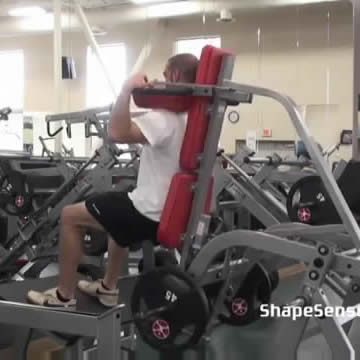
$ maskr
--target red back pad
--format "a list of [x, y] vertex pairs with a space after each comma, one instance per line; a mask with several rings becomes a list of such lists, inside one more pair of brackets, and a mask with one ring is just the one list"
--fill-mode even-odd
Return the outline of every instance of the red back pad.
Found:
[[143, 95], [145, 94], [134, 93], [133, 98], [136, 105], [141, 108], [160, 109], [167, 110], [173, 112], [187, 112], [191, 107], [193, 99], [191, 96], [185, 96], [163, 95]]
[[[197, 178], [195, 174], [179, 173], [173, 177], [160, 221], [157, 237], [160, 244], [171, 249], [180, 248], [181, 244], [181, 235], [186, 232], [186, 230], [191, 211], [194, 193], [193, 188]], [[212, 190], [213, 180], [211, 184], [208, 198], [206, 204], [206, 213], [210, 212]]]
[[[180, 164], [183, 169], [194, 170], [198, 167], [198, 155], [203, 152], [208, 126], [209, 116], [208, 111], [208, 107], [211, 102], [211, 99], [198, 97], [200, 98], [194, 98], [192, 106], [189, 111], [186, 130], [182, 147], [180, 159]], [[205, 46], [202, 52], [199, 64], [196, 80], [196, 84], [216, 85], [218, 81], [218, 77], [221, 70], [222, 61], [224, 56], [231, 55], [231, 53], [211, 46]]]

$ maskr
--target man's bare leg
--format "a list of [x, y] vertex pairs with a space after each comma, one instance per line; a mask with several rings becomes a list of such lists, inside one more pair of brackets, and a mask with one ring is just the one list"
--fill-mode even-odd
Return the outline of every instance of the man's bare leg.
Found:
[[105, 231], [98, 222], [97, 222], [87, 210], [84, 202], [67, 206], [63, 209], [61, 218], [60, 243], [60, 254], [59, 259], [60, 273], [58, 283], [58, 291], [64, 298], [69, 299], [73, 298], [78, 281], [77, 270], [83, 254], [83, 240], [84, 234], [87, 228], [91, 228]]
[[108, 260], [106, 272], [103, 283], [108, 290], [112, 290], [116, 288], [119, 277], [121, 275], [122, 267], [128, 255], [128, 248], [123, 248], [116, 244], [116, 242], [109, 236], [108, 253]]

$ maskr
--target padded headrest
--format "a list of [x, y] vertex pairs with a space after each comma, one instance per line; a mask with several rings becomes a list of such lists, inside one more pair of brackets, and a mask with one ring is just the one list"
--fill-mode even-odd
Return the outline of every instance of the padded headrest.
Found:
[[[195, 98], [193, 104], [189, 112], [186, 131], [182, 147], [180, 159], [180, 164], [183, 169], [194, 170], [198, 167], [198, 156], [203, 152], [204, 148], [205, 140], [207, 133], [209, 118], [209, 106], [212, 101], [212, 98], [201, 97]], [[222, 64], [225, 57], [233, 55], [231, 53], [225, 50], [216, 48], [209, 45], [203, 48], [198, 69], [196, 80], [196, 84], [209, 85], [217, 85], [220, 73]]]
[[[147, 93], [141, 89], [135, 89], [132, 95], [135, 104], [140, 108], [161, 109], [176, 112], [186, 112], [191, 108], [194, 98], [193, 96], [179, 95], [170, 95]], [[203, 48], [197, 72], [196, 81], [197, 84], [210, 85], [216, 85], [220, 68], [222, 56], [227, 53], [222, 50], [216, 48], [209, 45]]]

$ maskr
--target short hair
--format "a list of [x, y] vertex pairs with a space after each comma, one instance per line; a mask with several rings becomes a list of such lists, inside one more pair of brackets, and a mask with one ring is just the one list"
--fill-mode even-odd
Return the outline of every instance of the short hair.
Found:
[[172, 57], [168, 60], [168, 66], [170, 71], [175, 69], [179, 71], [184, 79], [185, 82], [194, 83], [196, 79], [196, 75], [199, 62], [198, 58], [192, 54], [185, 53], [179, 54]]

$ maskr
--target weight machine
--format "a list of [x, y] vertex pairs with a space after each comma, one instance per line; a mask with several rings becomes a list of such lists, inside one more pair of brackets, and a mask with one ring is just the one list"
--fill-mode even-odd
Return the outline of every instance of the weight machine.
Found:
[[[252, 176], [248, 174], [243, 165], [247, 156], [243, 157], [241, 153], [237, 154], [232, 158], [220, 151], [218, 153], [219, 158], [216, 163], [214, 173], [214, 196], [216, 199], [216, 211], [218, 215], [222, 219], [227, 230], [231, 230], [237, 228], [244, 228], [265, 227], [284, 222], [288, 222], [288, 218], [283, 199], [284, 195], [266, 179], [264, 172], [260, 171]], [[252, 217], [256, 219], [257, 223], [253, 225]], [[227, 168], [222, 168], [225, 162]]]
[[[358, 304], [358, 289], [360, 230], [346, 202], [301, 117], [296, 105], [291, 99], [272, 90], [240, 84], [230, 81], [234, 60], [230, 53], [208, 46], [203, 49], [196, 84], [158, 84], [154, 89], [141, 89], [134, 91], [134, 99], [140, 104], [148, 101], [152, 108], [182, 109], [189, 111], [188, 123], [180, 158], [181, 171], [173, 177], [159, 228], [158, 241], [164, 248], [181, 250], [181, 261], [179, 266], [169, 266], [155, 267], [155, 257], [153, 245], [144, 240], [143, 274], [138, 277], [130, 299], [131, 317], [144, 341], [159, 350], [183, 350], [197, 345], [206, 339], [213, 327], [220, 323], [242, 326], [253, 322], [260, 318], [259, 305], [268, 302], [279, 281], [286, 277], [286, 271], [277, 268], [279, 258], [290, 259], [298, 263], [304, 275], [302, 290], [290, 305], [302, 306], [319, 304], [323, 306], [330, 304], [322, 285], [328, 284], [343, 294], [348, 304]], [[213, 168], [217, 157], [217, 147], [226, 107], [243, 103], [251, 103], [253, 96], [268, 97], [280, 103], [286, 110], [300, 137], [304, 142], [343, 223], [340, 227], [326, 226], [319, 229], [301, 224], [279, 224], [263, 232], [236, 230], [213, 236], [209, 233], [211, 180]], [[97, 359], [120, 359], [120, 307], [115, 308], [114, 313], [106, 313], [91, 320], [80, 311], [71, 313], [0, 301], [0, 311], [3, 323], [34, 326], [30, 321], [36, 318], [39, 311], [43, 311], [43, 318], [51, 321], [34, 323], [36, 327], [93, 338], [98, 336], [99, 344]], [[318, 320], [320, 329], [331, 347], [333, 359], [354, 359], [354, 350], [342, 325], [335, 317]], [[296, 350], [305, 333], [307, 322], [306, 317], [290, 324], [284, 320], [283, 346], [278, 349], [277, 359], [296, 359]], [[6, 290], [0, 286], [0, 293], [7, 300], [21, 301], [28, 288], [27, 282], [6, 285]], [[49, 288], [50, 278], [33, 281], [31, 288]], [[338, 250], [345, 237], [353, 248], [346, 251]], [[81, 359], [81, 340], [70, 359]], [[21, 286], [21, 296], [15, 300], [13, 289]], [[108, 338], [102, 337], [101, 324], [107, 329]], [[345, 287], [344, 279], [351, 277], [351, 287]], [[111, 314], [118, 314], [119, 322], [116, 326]], [[126, 299], [118, 299], [122, 304]], [[97, 322], [100, 317], [104, 322]]]
[[[201, 112], [198, 116], [196, 125], [206, 134], [202, 144], [187, 143], [187, 135], [194, 141], [196, 130], [191, 127], [194, 108], [190, 107], [187, 132], [185, 136], [180, 162], [184, 170], [196, 170], [198, 176], [191, 178], [181, 172], [174, 177], [160, 224], [159, 241], [166, 248], [182, 248], [180, 268], [164, 267], [156, 269], [149, 264], [147, 272], [138, 280], [133, 293], [131, 306], [134, 320], [143, 339], [155, 348], [163, 350], [181, 350], [192, 346], [208, 335], [215, 323], [219, 322], [242, 326], [260, 318], [259, 304], [268, 303], [282, 272], [276, 266], [278, 257], [293, 260], [300, 264], [305, 274], [301, 294], [289, 305], [305, 307], [319, 304], [323, 307], [330, 304], [323, 287], [326, 282], [346, 296], [352, 295], [352, 304], [360, 301], [351, 291], [356, 288], [360, 266], [358, 255], [360, 238], [360, 231], [350, 209], [302, 119], [296, 105], [291, 99], [272, 90], [239, 84], [227, 80], [232, 68], [232, 56], [223, 56], [223, 65], [218, 86], [190, 86], [167, 84], [162, 95], [178, 95], [207, 96], [212, 99], [212, 112], [204, 131]], [[209, 217], [206, 205], [213, 166], [215, 162], [218, 142], [225, 107], [246, 100], [250, 101], [253, 96], [268, 97], [280, 103], [286, 110], [300, 137], [303, 141], [344, 225], [340, 228], [326, 227], [319, 229], [309, 227], [304, 233], [304, 225], [293, 240], [296, 224], [280, 224], [271, 230], [281, 232], [281, 237], [270, 232], [253, 232], [242, 230], [230, 231], [214, 237], [208, 231]], [[335, 317], [319, 320], [319, 326], [332, 350], [333, 359], [354, 359], [354, 350], [342, 326]], [[296, 359], [296, 350], [304, 334], [308, 319], [304, 318], [291, 324], [285, 323], [283, 335], [285, 339], [292, 338], [279, 350], [278, 359]], [[342, 251], [344, 236], [352, 246], [352, 250]], [[354, 282], [350, 288], [343, 286], [345, 277], [351, 277]], [[149, 95], [161, 94], [161, 89], [149, 90]], [[207, 288], [217, 282], [216, 291], [211, 293]], [[190, 186], [192, 197], [185, 197]], [[213, 260], [220, 257], [221, 267]], [[177, 226], [179, 216], [184, 223]], [[331, 275], [336, 274], [335, 281]]]
[[0, 152], [0, 179], [1, 183], [0, 188], [0, 206], [7, 215], [14, 216], [25, 216], [38, 209], [47, 197], [56, 192], [57, 188], [65, 181], [73, 176], [75, 169], [68, 165], [74, 162], [84, 163], [85, 159], [69, 159], [68, 163], [63, 157], [59, 156], [43, 157], [35, 156], [31, 156], [27, 154], [18, 154], [4, 153]]
[[[67, 134], [71, 136], [71, 125], [75, 123], [84, 123], [87, 136], [99, 136], [104, 140], [104, 144], [87, 160], [80, 159], [79, 168], [71, 170], [71, 175], [60, 186], [56, 191], [46, 198], [39, 208], [19, 220], [17, 225], [18, 230], [14, 236], [1, 243], [0, 250], [0, 268], [6, 275], [11, 277], [15, 274], [26, 277], [26, 273], [33, 273], [31, 269], [37, 259], [47, 257], [50, 262], [53, 257], [59, 235], [59, 229], [58, 225], [63, 207], [82, 200], [96, 192], [125, 190], [135, 185], [137, 174], [138, 161], [137, 150], [130, 149], [126, 150], [119, 149], [116, 145], [108, 141], [106, 133], [106, 123], [109, 116], [109, 107], [86, 110], [87, 111], [53, 115], [46, 116], [47, 127], [49, 136], [54, 136], [50, 129], [51, 123], [64, 120], [66, 124]], [[85, 249], [89, 255], [99, 255], [106, 251], [107, 241], [105, 234], [101, 236], [95, 232], [89, 232], [85, 238]], [[20, 271], [14, 264], [24, 255], [28, 262]], [[131, 160], [125, 160], [120, 157], [126, 154], [131, 154]], [[56, 133], [60, 132], [63, 128], [59, 128]], [[45, 261], [44, 266], [48, 265]]]
[[[315, 171], [312, 167], [313, 165], [311, 161], [306, 159], [298, 160], [285, 160], [276, 154], [262, 158], [249, 156], [244, 159], [244, 163], [252, 165], [260, 165], [261, 167], [257, 173], [259, 179], [258, 183], [270, 191], [273, 191], [273, 184], [284, 184], [288, 186], [291, 185], [303, 177], [311, 175], [315, 173]], [[286, 171], [278, 168], [283, 166], [287, 167]]]

